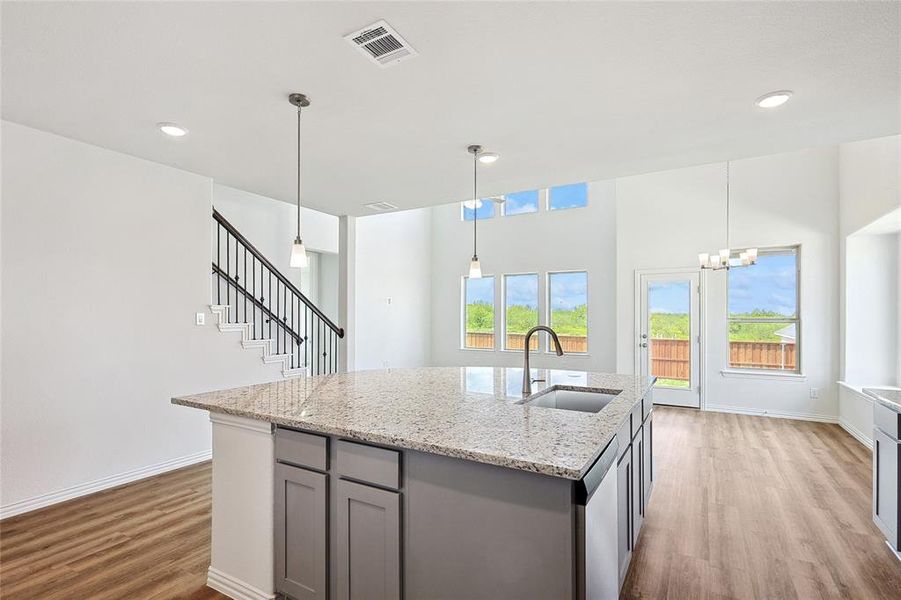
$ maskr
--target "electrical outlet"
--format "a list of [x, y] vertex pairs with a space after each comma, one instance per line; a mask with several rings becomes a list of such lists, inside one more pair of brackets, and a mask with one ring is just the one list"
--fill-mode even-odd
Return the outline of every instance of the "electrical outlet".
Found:
[[203, 326], [205, 323], [205, 313], [203, 312], [197, 312], [195, 316], [195, 324], [198, 326]]
[[819, 398], [819, 393], [818, 388], [809, 388], [809, 396], [811, 399], [815, 399]]

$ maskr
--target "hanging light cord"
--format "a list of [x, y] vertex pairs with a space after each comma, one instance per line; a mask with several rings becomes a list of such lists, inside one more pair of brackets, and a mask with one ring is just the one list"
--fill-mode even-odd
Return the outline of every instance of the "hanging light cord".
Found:
[[298, 104], [297, 109], [297, 161], [298, 165], [297, 170], [297, 237], [300, 241], [301, 233], [301, 163], [301, 114], [302, 108]]
[[478, 154], [474, 152], [473, 157], [474, 162], [473, 193], [473, 225], [474, 229], [473, 244], [473, 258], [477, 258], [477, 229], [476, 224], [478, 216], [477, 180], [477, 174]]
[[729, 250], [731, 258], [730, 233], [730, 162], [726, 161], [726, 190], [727, 194], [726, 201], [727, 199], [726, 208], [726, 248]]

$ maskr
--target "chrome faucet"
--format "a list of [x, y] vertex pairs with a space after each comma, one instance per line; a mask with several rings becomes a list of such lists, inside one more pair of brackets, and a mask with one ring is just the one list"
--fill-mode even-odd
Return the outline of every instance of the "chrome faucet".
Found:
[[530, 339], [533, 334], [539, 331], [545, 331], [549, 334], [553, 341], [556, 349], [557, 356], [563, 356], [564, 353], [557, 335], [552, 329], [546, 326], [540, 325], [529, 330], [525, 335], [524, 348], [524, 365], [523, 374], [522, 395], [525, 398], [531, 395], [531, 384], [532, 382], [530, 370]]

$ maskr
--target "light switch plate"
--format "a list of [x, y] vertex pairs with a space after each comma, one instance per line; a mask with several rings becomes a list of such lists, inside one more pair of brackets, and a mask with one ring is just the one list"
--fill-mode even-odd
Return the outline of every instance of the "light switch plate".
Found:
[[203, 326], [205, 323], [205, 313], [203, 312], [197, 312], [195, 316], [195, 324], [198, 326]]

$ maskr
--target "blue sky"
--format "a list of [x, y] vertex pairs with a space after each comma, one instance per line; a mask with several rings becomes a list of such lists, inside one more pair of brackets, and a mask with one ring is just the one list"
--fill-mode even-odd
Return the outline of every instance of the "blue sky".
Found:
[[649, 284], [648, 301], [651, 313], [676, 313], [687, 314], [689, 310], [689, 290], [690, 284], [686, 281], [677, 281], [675, 282], [654, 282]]
[[550, 189], [550, 209], [561, 209], [585, 206], [587, 203], [587, 183], [576, 183], [567, 185], [554, 187]]
[[529, 191], [519, 192], [505, 195], [505, 205], [504, 209], [505, 215], [513, 215], [525, 213], [538, 212], [539, 194], [537, 190], [531, 190]]
[[748, 313], [755, 309], [773, 311], [786, 316], [794, 316], [797, 308], [796, 288], [797, 284], [796, 257], [792, 254], [778, 254], [774, 255], [760, 255], [756, 265], [744, 268], [731, 269], [729, 273], [729, 314]]
[[538, 291], [538, 275], [514, 275], [506, 277], [506, 305], [519, 305], [537, 309]]
[[[729, 314], [749, 313], [755, 309], [769, 310], [787, 316], [794, 316], [796, 311], [796, 256], [788, 254], [765, 255], [761, 254], [756, 265], [731, 269], [728, 274], [729, 288]], [[688, 282], [656, 282], [649, 285], [649, 303], [652, 312], [675, 313], [687, 313], [689, 286]]]
[[579, 273], [554, 273], [549, 276], [549, 283], [551, 303], [551, 309], [571, 309], [577, 306], [587, 304], [587, 280], [585, 272]]
[[490, 304], [494, 304], [494, 277], [484, 277], [480, 279], [468, 279], [466, 287], [466, 300], [467, 304], [478, 302], [482, 302]]

